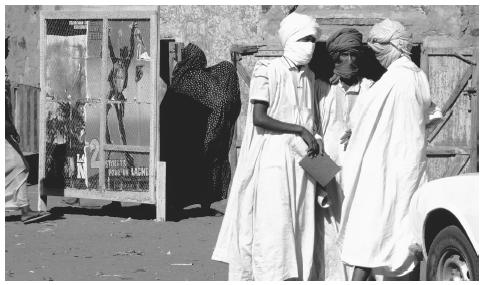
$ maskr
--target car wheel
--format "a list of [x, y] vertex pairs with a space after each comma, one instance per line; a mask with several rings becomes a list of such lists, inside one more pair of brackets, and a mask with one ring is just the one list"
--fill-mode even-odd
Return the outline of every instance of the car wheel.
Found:
[[478, 257], [470, 242], [464, 233], [456, 226], [452, 225], [445, 228], [438, 233], [431, 244], [428, 256], [427, 269], [427, 280], [436, 281], [474, 281], [478, 280]]

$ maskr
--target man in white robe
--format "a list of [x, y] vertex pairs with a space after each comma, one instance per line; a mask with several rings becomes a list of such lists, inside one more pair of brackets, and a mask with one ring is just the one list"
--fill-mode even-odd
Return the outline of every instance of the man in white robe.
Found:
[[[25, 224], [41, 221], [51, 215], [49, 212], [40, 211], [34, 211], [30, 208], [27, 193], [27, 182], [29, 171], [27, 162], [23, 155], [19, 145], [20, 137], [14, 125], [12, 114], [12, 103], [10, 88], [11, 88], [7, 70], [6, 69], [5, 75], [5, 211], [21, 211], [21, 221]], [[6, 58], [9, 52], [8, 43], [8, 38], [5, 39]]]
[[373, 49], [378, 60], [387, 70], [366, 95], [360, 98], [351, 115], [351, 123], [352, 134], [347, 148], [343, 165], [342, 184], [345, 196], [343, 204], [340, 239], [342, 246], [341, 261], [356, 267], [351, 280], [367, 280], [370, 273], [387, 277], [398, 277], [405, 276], [413, 270], [418, 263], [413, 245], [416, 241], [409, 216], [409, 205], [415, 191], [426, 178], [426, 143], [425, 130], [431, 101], [428, 81], [424, 72], [410, 60], [411, 35], [400, 23], [387, 19], [372, 28], [369, 35], [368, 44]]
[[229, 280], [263, 280], [267, 281], [298, 280], [308, 280], [312, 269], [314, 236], [315, 183], [308, 176], [300, 166], [299, 162], [307, 152], [311, 154], [318, 154], [318, 144], [314, 137], [314, 74], [307, 66], [312, 56], [315, 40], [318, 36], [318, 25], [314, 18], [293, 12], [280, 23], [279, 37], [284, 48], [284, 56], [270, 61], [260, 61], [255, 65], [250, 86], [250, 103], [248, 108], [246, 126], [236, 170], [231, 187], [226, 210], [212, 259], [229, 263]]
[[[349, 123], [352, 109], [356, 105], [358, 98], [365, 95], [374, 82], [361, 76], [359, 65], [362, 48], [362, 34], [354, 28], [343, 28], [332, 34], [326, 41], [327, 50], [332, 59], [334, 66], [334, 73], [328, 82], [316, 80], [316, 95], [320, 100], [320, 128], [319, 133], [323, 139], [324, 151], [341, 167], [345, 151], [346, 141], [350, 133]], [[318, 278], [322, 280], [346, 280], [350, 268], [345, 268], [340, 259], [340, 249], [337, 245], [337, 239], [342, 207], [343, 193], [340, 185], [341, 179], [341, 172], [339, 172], [333, 181], [324, 188], [327, 193], [327, 207], [316, 209], [316, 215], [322, 216], [316, 227], [323, 239], [316, 241], [315, 254], [320, 257], [315, 260], [323, 262], [319, 266]]]

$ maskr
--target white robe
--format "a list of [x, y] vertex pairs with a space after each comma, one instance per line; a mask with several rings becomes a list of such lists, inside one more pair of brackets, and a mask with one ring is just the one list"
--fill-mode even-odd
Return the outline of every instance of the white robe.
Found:
[[8, 211], [15, 211], [29, 205], [27, 197], [27, 185], [28, 171], [21, 156], [9, 142], [5, 138], [5, 209]]
[[[351, 115], [351, 111], [357, 103], [358, 98], [365, 95], [374, 82], [369, 79], [363, 78], [359, 81], [345, 90], [340, 82], [334, 85], [321, 81], [317, 81], [316, 94], [320, 98], [319, 109], [320, 107], [321, 127], [320, 134], [323, 138], [324, 150], [340, 167], [342, 163], [345, 154], [344, 145], [340, 143], [340, 139], [350, 127], [349, 122]], [[316, 215], [321, 216], [317, 219], [316, 230], [321, 238], [315, 242], [315, 253], [317, 256], [316, 260], [322, 262], [317, 265], [318, 269], [318, 280], [324, 280], [343, 281], [351, 277], [351, 268], [345, 268], [340, 258], [340, 249], [337, 243], [338, 231], [340, 223], [343, 195], [340, 184], [342, 170], [336, 175], [335, 180], [325, 187], [330, 203], [330, 208], [316, 208]]]
[[[232, 183], [225, 214], [212, 258], [229, 264], [229, 280], [284, 280], [294, 278], [308, 280], [312, 266], [314, 233], [315, 184], [298, 164], [306, 152], [307, 146], [301, 137], [291, 134], [281, 134], [254, 127], [252, 120], [253, 104], [249, 104], [245, 131], [239, 156], [237, 168]], [[258, 61], [254, 69], [250, 89], [250, 101], [259, 100], [269, 102], [267, 112], [268, 116], [281, 121], [301, 125], [311, 131], [313, 124], [313, 92], [314, 74], [305, 66], [298, 74], [298, 86], [294, 86], [292, 74], [295, 67], [282, 57], [271, 61]]]
[[341, 259], [348, 264], [372, 268], [375, 275], [402, 276], [412, 271], [417, 261], [409, 248], [416, 240], [409, 214], [409, 205], [412, 197], [419, 185], [425, 181], [426, 160], [425, 153], [426, 146], [425, 127], [430, 98], [429, 87], [426, 75], [412, 61], [405, 57], [401, 57], [390, 65], [386, 73], [375, 83], [367, 94], [359, 99], [351, 118], [352, 134], [343, 163], [342, 184], [345, 196], [343, 204], [340, 239], [342, 246]]

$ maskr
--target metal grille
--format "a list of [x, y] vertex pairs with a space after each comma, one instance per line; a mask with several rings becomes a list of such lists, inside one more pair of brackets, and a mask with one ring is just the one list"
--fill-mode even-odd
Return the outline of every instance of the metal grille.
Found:
[[86, 173], [86, 147], [84, 138], [85, 130], [85, 122], [84, 118], [85, 108], [85, 102], [80, 100], [71, 102], [70, 101], [51, 101], [47, 103], [48, 108], [46, 124], [46, 163], [45, 161], [46, 177], [45, 184], [50, 187], [59, 188], [69, 187], [83, 189], [90, 187], [97, 187], [97, 177], [92, 177], [87, 180]]

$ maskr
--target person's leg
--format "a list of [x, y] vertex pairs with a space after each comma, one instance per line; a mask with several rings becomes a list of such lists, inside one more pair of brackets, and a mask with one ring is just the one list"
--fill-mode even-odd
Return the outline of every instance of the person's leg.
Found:
[[354, 269], [352, 277], [352, 281], [367, 281], [370, 275], [372, 269], [363, 267], [355, 266]]
[[28, 203], [26, 181], [20, 188], [17, 195], [17, 201], [21, 206], [19, 208], [21, 212], [21, 221], [23, 221], [25, 225], [26, 224], [40, 221], [50, 216], [50, 212], [44, 211], [35, 211], [31, 209]]
[[25, 222], [30, 220], [34, 222], [51, 214], [47, 212], [38, 212], [30, 209], [27, 193], [27, 187], [28, 171], [25, 165], [21, 154], [12, 146], [8, 140], [5, 140], [5, 209], [10, 210], [21, 211], [21, 220]]
[[[115, 108], [118, 121], [119, 130], [121, 139], [123, 144], [127, 145], [126, 135], [125, 128], [123, 120], [124, 114], [124, 103], [120, 103], [115, 105]], [[132, 168], [134, 167], [134, 160], [131, 154], [127, 152], [125, 152], [126, 160], [129, 167]]]
[[[109, 111], [111, 107], [111, 105], [109, 102], [106, 107], [106, 121], [105, 130], [106, 142], [107, 144], [111, 144], [112, 143], [111, 141], [109, 128], [108, 123], [108, 117]], [[111, 95], [110, 97], [107, 99], [111, 99]]]

